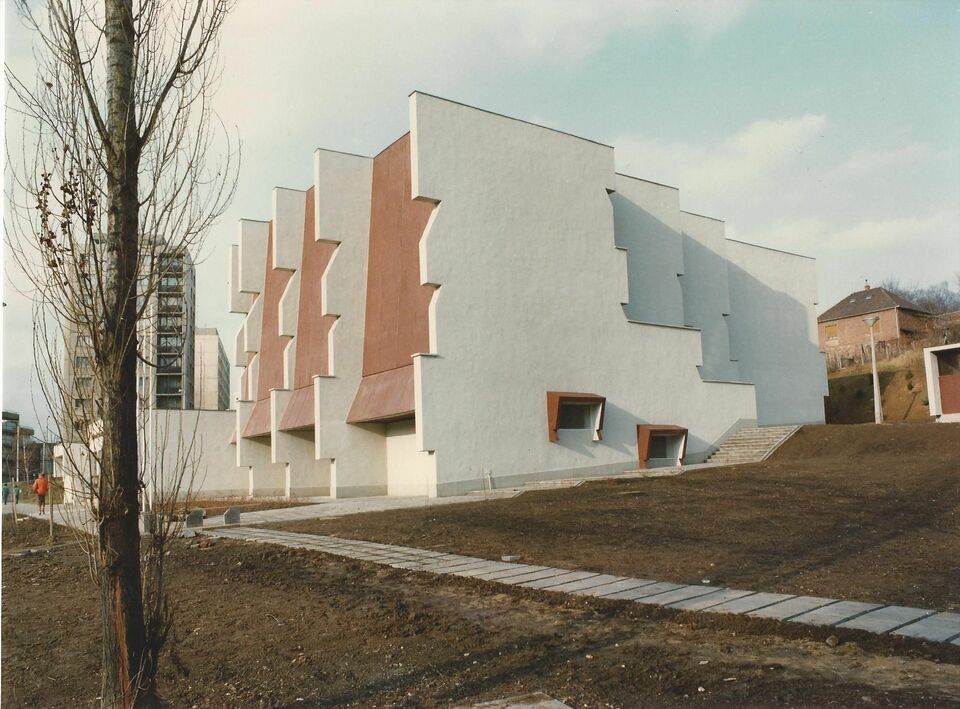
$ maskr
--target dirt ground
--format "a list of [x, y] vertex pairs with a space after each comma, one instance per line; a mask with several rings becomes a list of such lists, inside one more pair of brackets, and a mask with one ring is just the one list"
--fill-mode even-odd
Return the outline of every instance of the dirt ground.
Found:
[[[566, 598], [527, 589], [507, 589], [469, 579], [449, 579], [335, 558], [318, 553], [223, 541], [206, 548], [180, 543], [170, 557], [169, 573], [177, 624], [176, 638], [163, 659], [161, 688], [172, 707], [456, 706], [540, 690], [575, 707], [780, 706], [948, 707], [960, 703], [960, 650], [946, 646], [875, 637], [854, 631], [837, 631], [839, 646], [824, 643], [831, 630], [704, 614], [686, 614], [622, 602]], [[81, 707], [98, 705], [99, 605], [82, 553], [73, 545], [39, 556], [3, 559], [2, 703], [4, 707]]]
[[15, 523], [11, 515], [4, 515], [3, 520], [2, 553], [6, 555], [24, 549], [35, 549], [68, 542], [74, 541], [73, 533], [70, 529], [54, 524], [54, 539], [50, 539], [49, 521], [19, 516], [19, 521]]
[[403, 510], [273, 525], [284, 529], [401, 544], [491, 558], [520, 553], [523, 562], [685, 583], [703, 582], [753, 590], [778, 591], [960, 611], [960, 424], [898, 424], [881, 426], [806, 426], [764, 463], [691, 471], [678, 477], [603, 481], [566, 489], [529, 492], [515, 498]]

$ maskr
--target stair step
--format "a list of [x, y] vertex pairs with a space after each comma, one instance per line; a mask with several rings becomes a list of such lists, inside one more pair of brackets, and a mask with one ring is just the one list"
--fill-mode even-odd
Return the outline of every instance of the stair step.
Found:
[[743, 463], [760, 462], [789, 435], [797, 428], [792, 426], [781, 427], [758, 427], [739, 430], [724, 442], [712, 455], [707, 458], [707, 462], [726, 465]]

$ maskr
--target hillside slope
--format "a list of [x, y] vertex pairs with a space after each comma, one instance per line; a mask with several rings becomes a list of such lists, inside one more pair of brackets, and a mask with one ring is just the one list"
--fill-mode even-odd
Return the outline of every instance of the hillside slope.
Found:
[[[882, 407], [885, 422], [920, 421], [932, 420], [929, 415], [925, 377], [922, 359], [917, 353], [911, 353], [902, 357], [878, 363]], [[825, 419], [828, 424], [872, 423], [874, 419], [872, 378], [869, 365], [836, 371], [828, 375], [829, 394], [825, 401]]]

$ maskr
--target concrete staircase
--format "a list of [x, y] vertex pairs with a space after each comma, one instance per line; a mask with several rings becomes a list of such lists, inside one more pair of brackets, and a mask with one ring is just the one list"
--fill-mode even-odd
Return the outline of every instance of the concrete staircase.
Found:
[[799, 426], [773, 426], [769, 427], [753, 427], [741, 429], [722, 443], [718, 450], [709, 457], [706, 462], [715, 464], [730, 465], [762, 461], [799, 429]]

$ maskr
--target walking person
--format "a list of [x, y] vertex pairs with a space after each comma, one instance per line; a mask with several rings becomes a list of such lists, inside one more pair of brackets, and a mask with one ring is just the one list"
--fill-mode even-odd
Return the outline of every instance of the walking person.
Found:
[[48, 493], [49, 487], [49, 482], [46, 477], [45, 473], [41, 472], [33, 484], [33, 491], [37, 494], [38, 500], [39, 514], [43, 516], [45, 508], [45, 499]]
[[2, 501], [5, 506], [8, 502], [10, 496], [11, 487], [9, 482], [4, 482], [2, 486]]

